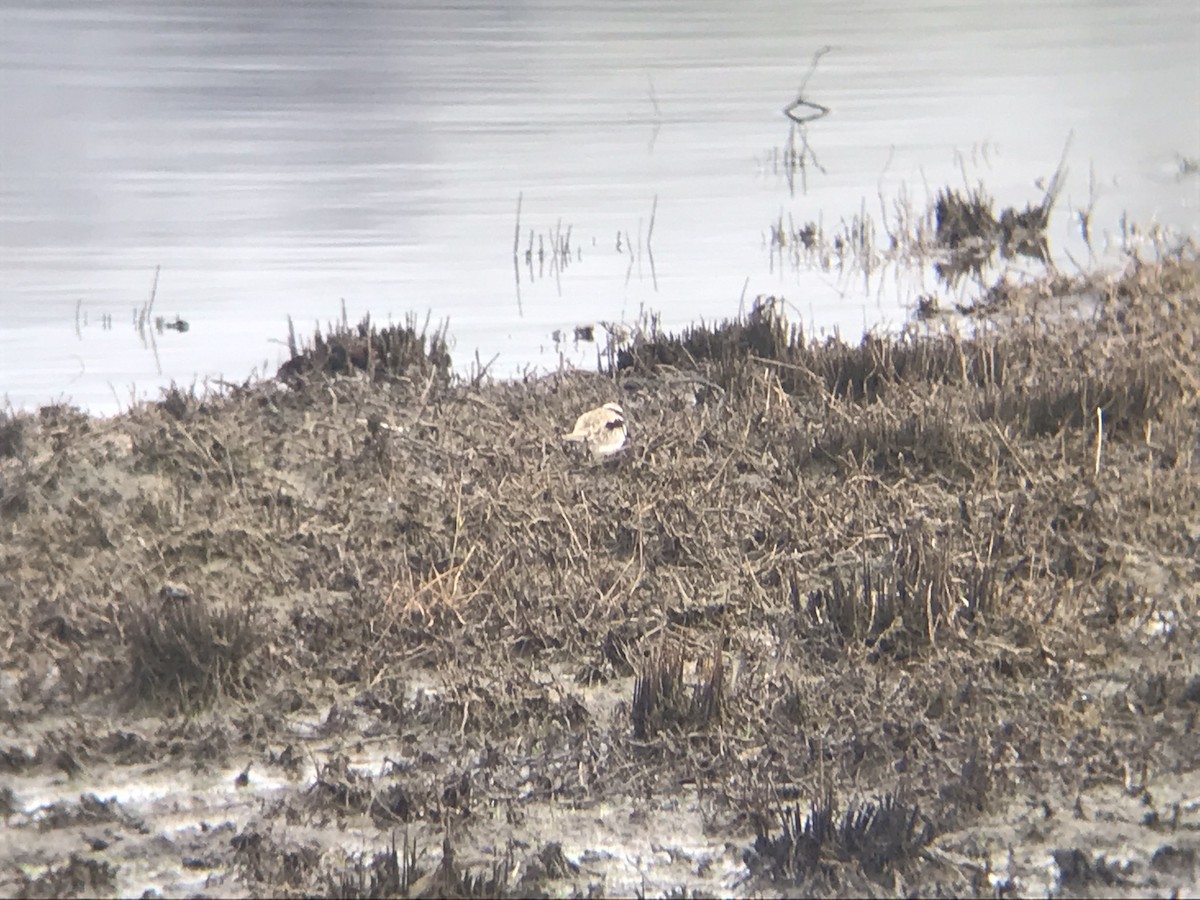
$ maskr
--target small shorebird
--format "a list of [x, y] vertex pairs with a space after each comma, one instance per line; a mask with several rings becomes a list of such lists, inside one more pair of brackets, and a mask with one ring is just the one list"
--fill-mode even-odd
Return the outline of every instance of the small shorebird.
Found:
[[610, 402], [598, 408], [585, 412], [578, 418], [572, 431], [561, 436], [563, 441], [582, 444], [589, 450], [595, 459], [611, 455], [619, 451], [626, 443], [628, 432], [624, 412], [616, 402]]

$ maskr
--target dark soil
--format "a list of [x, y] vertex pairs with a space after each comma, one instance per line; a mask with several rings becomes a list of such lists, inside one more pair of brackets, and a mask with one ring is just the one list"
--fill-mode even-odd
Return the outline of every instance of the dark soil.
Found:
[[[786, 324], [766, 299], [742, 320], [671, 336], [647, 327], [600, 373], [565, 372], [503, 383], [452, 376], [443, 335], [365, 325], [320, 336], [272, 378], [201, 398], [180, 390], [109, 420], [60, 406], [0, 416], [0, 891], [3, 895], [477, 895], [781, 894], [1138, 896], [1200, 891], [1200, 619], [1200, 265], [1189, 247], [1169, 260], [1129, 266], [1122, 276], [997, 285], [959, 325], [969, 338], [916, 326], [902, 336], [814, 342]], [[632, 423], [629, 449], [600, 464], [566, 454], [558, 438], [584, 409], [618, 400]]]

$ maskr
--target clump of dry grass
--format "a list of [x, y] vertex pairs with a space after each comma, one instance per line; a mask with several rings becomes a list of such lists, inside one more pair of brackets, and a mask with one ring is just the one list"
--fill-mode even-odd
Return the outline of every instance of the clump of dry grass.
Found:
[[969, 248], [978, 249], [999, 245], [1007, 252], [1020, 252], [1040, 258], [1044, 255], [1045, 233], [1059, 188], [1063, 171], [1061, 167], [1051, 178], [1051, 186], [1039, 204], [1027, 204], [1025, 209], [1005, 208], [997, 218], [993, 211], [994, 201], [979, 184], [965, 193], [953, 188], [941, 188], [932, 207], [938, 242], [953, 251]]
[[162, 391], [162, 398], [158, 401], [161, 409], [177, 421], [184, 421], [192, 415], [200, 405], [200, 399], [197, 395], [194, 385], [186, 389], [173, 383]]
[[74, 852], [63, 864], [50, 866], [40, 875], [33, 877], [19, 871], [19, 881], [12, 895], [25, 900], [51, 900], [68, 896], [112, 896], [116, 894], [116, 873], [119, 867], [102, 859], [87, 859]]
[[746, 851], [746, 863], [754, 875], [778, 885], [784, 884], [799, 888], [832, 890], [852, 888], [846, 882], [851, 875], [844, 870], [847, 863], [856, 863], [862, 873], [873, 879], [910, 860], [934, 838], [934, 827], [915, 804], [907, 803], [890, 794], [875, 802], [852, 801], [840, 810], [831, 793], [822, 800], [812, 803], [806, 815], [798, 804], [778, 812], [780, 831], [776, 836], [760, 822], [753, 849]]
[[720, 651], [714, 651], [711, 656], [690, 666], [695, 676], [690, 686], [685, 681], [685, 655], [682, 647], [676, 643], [668, 643], [654, 649], [647, 655], [635, 679], [630, 715], [634, 736], [639, 740], [646, 740], [666, 731], [680, 729], [691, 731], [705, 729], [719, 719], [724, 681], [724, 662]]
[[964, 635], [973, 631], [979, 619], [998, 607], [1002, 577], [993, 561], [972, 559], [942, 535], [940, 540], [921, 524], [914, 524], [889, 540], [890, 550], [876, 566], [853, 567], [844, 575], [836, 571], [831, 574], [828, 586], [810, 592], [806, 608], [813, 621], [831, 623], [841, 640], [861, 643], [878, 653], [901, 659], [937, 644], [939, 637], [948, 633]]
[[85, 858], [73, 853], [64, 864], [49, 867], [46, 872], [34, 877], [20, 873], [21, 880], [13, 896], [27, 900], [37, 900], [68, 897], [95, 897], [116, 895], [117, 889], [117, 867], [104, 860]]
[[191, 712], [205, 707], [221, 697], [246, 698], [253, 693], [254, 673], [251, 660], [262, 639], [251, 611], [246, 607], [215, 606], [198, 597], [165, 589], [159, 596], [132, 607], [126, 615], [124, 630], [130, 668], [129, 692], [136, 701], [160, 705], [182, 712]]
[[946, 185], [924, 209], [918, 208], [905, 190], [889, 202], [879, 195], [880, 217], [870, 214], [864, 199], [859, 212], [829, 228], [820, 219], [797, 224], [789, 216], [785, 224], [783, 213], [769, 227], [769, 245], [773, 264], [788, 261], [797, 268], [809, 267], [828, 272], [860, 272], [868, 282], [887, 265], [910, 267], [932, 263], [934, 271], [945, 284], [955, 286], [968, 276], [979, 282], [998, 252], [1004, 259], [1019, 255], [1045, 263], [1049, 258], [1046, 229], [1066, 172], [1062, 161], [1048, 180], [1048, 188], [1038, 203], [1027, 203], [1023, 209], [1004, 208], [997, 217], [994, 211], [995, 202], [980, 183], [964, 190]]
[[412, 896], [411, 888], [423, 875], [417, 864], [417, 850], [415, 838], [405, 839], [398, 851], [394, 837], [390, 848], [374, 853], [368, 863], [364, 854], [356, 855], [345, 868], [333, 875], [327, 875], [326, 896], [332, 898], [353, 898], [357, 900], [374, 900], [380, 898]]
[[[374, 779], [350, 766], [346, 756], [337, 756], [320, 766], [309, 793], [309, 802], [314, 807], [331, 808], [339, 817], [364, 812], [373, 805]], [[336, 719], [336, 706], [326, 723], [326, 727], [334, 726]]]
[[421, 867], [415, 838], [407, 838], [398, 850], [393, 837], [391, 846], [373, 854], [370, 862], [366, 862], [366, 854], [356, 854], [344, 868], [325, 877], [325, 896], [350, 898], [425, 897], [473, 898], [520, 896], [524, 892], [513, 894], [509, 883], [513, 862], [511, 851], [503, 855], [489, 866], [468, 866], [460, 864], [450, 833], [446, 832], [442, 844], [442, 856], [435, 867]]
[[427, 323], [419, 328], [416, 316], [410, 315], [404, 325], [375, 326], [368, 316], [355, 326], [351, 326], [344, 315], [338, 324], [326, 330], [317, 329], [308, 347], [298, 343], [289, 319], [289, 360], [280, 368], [279, 378], [293, 383], [296, 378], [318, 372], [330, 375], [347, 375], [359, 370], [372, 380], [383, 378], [407, 378], [422, 384], [434, 382], [448, 384], [451, 377], [451, 361], [444, 327], [431, 333]]
[[933, 205], [936, 236], [949, 249], [958, 249], [969, 241], [984, 242], [996, 229], [998, 224], [993, 212], [993, 200], [983, 190], [981, 185], [964, 194], [954, 188], [945, 187], [939, 190]]
[[5, 411], [0, 411], [0, 458], [13, 457], [20, 457], [24, 455], [26, 444], [26, 433], [31, 423], [27, 417]]
[[288, 889], [285, 893], [301, 891], [317, 873], [322, 857], [320, 846], [314, 841], [303, 842], [288, 838], [277, 838], [270, 830], [260, 831], [249, 825], [229, 841], [234, 851], [232, 860], [236, 870], [244, 881], [255, 887], [262, 887], [279, 892], [280, 887]]

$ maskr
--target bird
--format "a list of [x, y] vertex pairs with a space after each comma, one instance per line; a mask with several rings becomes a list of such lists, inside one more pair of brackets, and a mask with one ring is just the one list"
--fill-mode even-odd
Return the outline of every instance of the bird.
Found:
[[587, 448], [596, 459], [612, 455], [621, 450], [627, 441], [628, 431], [625, 415], [620, 405], [614, 402], [609, 402], [600, 407], [588, 411], [579, 416], [572, 431], [561, 436], [563, 441], [580, 444]]

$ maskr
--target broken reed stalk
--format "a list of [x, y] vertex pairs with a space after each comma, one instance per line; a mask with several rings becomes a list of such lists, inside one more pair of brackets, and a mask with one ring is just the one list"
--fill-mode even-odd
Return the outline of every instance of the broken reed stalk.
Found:
[[654, 228], [657, 208], [658, 196], [655, 194], [652, 205], [652, 210], [649, 222], [646, 240], [647, 242], [647, 249], [649, 250], [652, 239]]
[[515, 259], [519, 254], [520, 232], [520, 220], [523, 197], [523, 192], [519, 192], [515, 226], [514, 231], [514, 243], [513, 254]]
[[1098, 477], [1101, 467], [1101, 463], [1103, 440], [1103, 420], [1101, 407], [1095, 407], [1097, 433], [1094, 466], [1094, 474]]
[[[829, 108], [821, 104], [804, 99], [804, 93], [808, 83], [814, 73], [821, 58], [831, 50], [831, 46], [825, 46], [814, 53], [809, 71], [805, 75], [799, 89], [795, 100], [784, 109], [784, 114], [795, 123], [803, 126], [808, 122], [821, 118], [830, 112]], [[806, 112], [800, 113], [801, 108], [806, 108]]]
[[147, 303], [143, 305], [140, 309], [135, 308], [134, 313], [135, 326], [139, 333], [144, 333], [151, 314], [156, 297], [157, 287], [161, 266], [156, 266], [152, 287]]
[[142, 318], [143, 322], [149, 321], [150, 317], [156, 297], [157, 288], [160, 272], [160, 266], [156, 266], [155, 275], [153, 280], [151, 293], [143, 313]]

